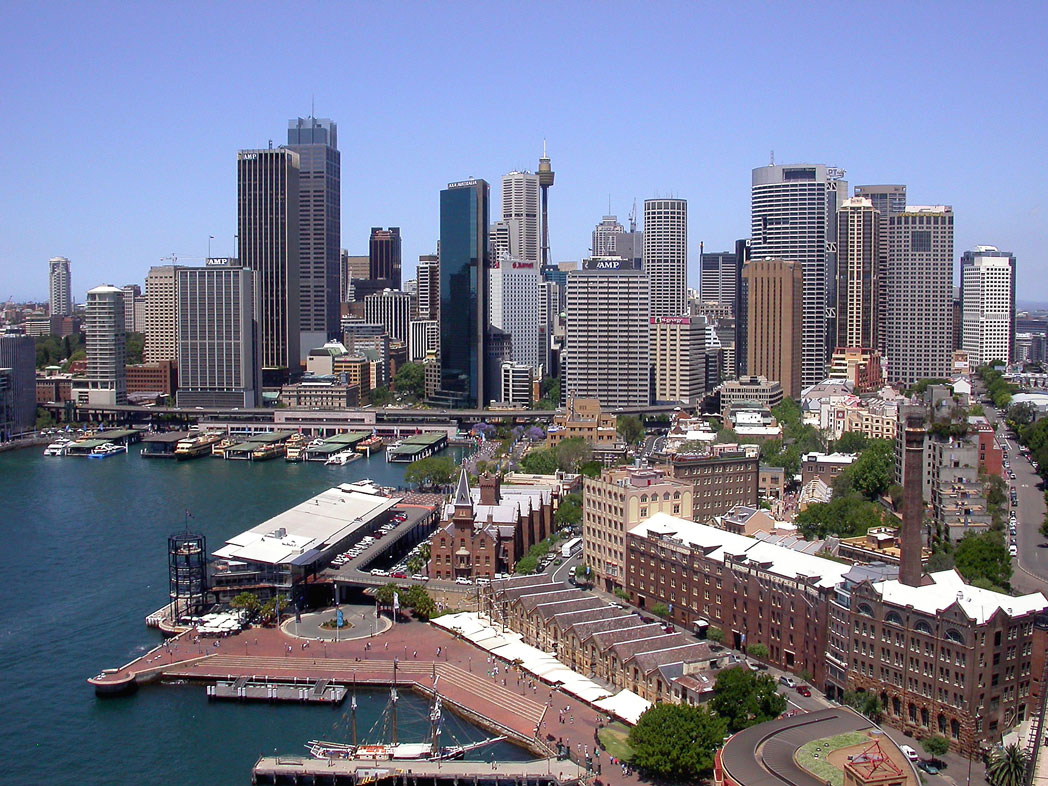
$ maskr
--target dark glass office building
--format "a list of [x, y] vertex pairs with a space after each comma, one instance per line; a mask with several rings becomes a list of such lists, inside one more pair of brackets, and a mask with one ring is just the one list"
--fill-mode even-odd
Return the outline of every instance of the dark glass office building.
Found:
[[459, 408], [483, 407], [490, 397], [485, 385], [488, 334], [489, 202], [489, 184], [480, 178], [451, 183], [440, 194], [440, 299], [441, 387], [434, 397], [436, 403]]
[[389, 280], [391, 289], [400, 290], [402, 285], [401, 264], [401, 256], [402, 244], [399, 226], [386, 229], [374, 226], [371, 230], [369, 245], [369, 277], [373, 280]]
[[340, 213], [340, 153], [337, 147], [337, 124], [326, 118], [307, 117], [290, 120], [288, 126], [288, 148], [299, 154], [299, 283], [300, 357], [305, 358], [310, 350], [321, 346], [326, 340], [340, 336], [340, 254], [341, 236]]

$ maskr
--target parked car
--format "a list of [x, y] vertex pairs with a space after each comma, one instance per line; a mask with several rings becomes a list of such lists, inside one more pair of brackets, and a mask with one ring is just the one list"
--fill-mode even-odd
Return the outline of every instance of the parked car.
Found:
[[916, 764], [921, 760], [915, 749], [910, 746], [902, 743], [899, 747], [908, 760]]
[[408, 578], [408, 574], [402, 571], [397, 571], [392, 574], [392, 578], [403, 579]]
[[810, 687], [804, 684], [797, 684], [796, 689], [797, 693], [805, 697], [811, 697], [811, 691]]
[[791, 676], [784, 675], [779, 678], [779, 684], [787, 688], [792, 689], [796, 688], [798, 683]]
[[927, 773], [934, 775], [940, 772], [939, 768], [927, 761], [922, 760], [922, 761], [917, 762], [917, 767]]

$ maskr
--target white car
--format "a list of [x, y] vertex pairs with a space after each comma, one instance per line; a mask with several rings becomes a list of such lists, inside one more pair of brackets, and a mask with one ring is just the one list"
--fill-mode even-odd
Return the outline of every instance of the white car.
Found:
[[899, 747], [906, 757], [910, 762], [917, 763], [920, 759], [920, 758], [915, 749], [910, 746], [902, 743]]
[[471, 585], [472, 581], [468, 578], [463, 577], [459, 577], [455, 579], [455, 584], [466, 585]]
[[1017, 545], [1013, 544], [1009, 546], [1009, 553], [1011, 557], [1017, 557]]

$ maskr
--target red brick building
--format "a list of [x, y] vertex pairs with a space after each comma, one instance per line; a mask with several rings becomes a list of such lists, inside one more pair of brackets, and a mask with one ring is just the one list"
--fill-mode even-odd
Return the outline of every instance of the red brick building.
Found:
[[174, 361], [167, 360], [143, 364], [127, 365], [125, 369], [127, 393], [160, 393], [166, 396], [173, 396], [178, 388], [177, 365]]
[[677, 454], [667, 466], [672, 477], [692, 483], [694, 487], [692, 519], [696, 521], [707, 521], [716, 516], [725, 514], [737, 505], [757, 507], [758, 500], [759, 460], [757, 456], [750, 457], [740, 452], [717, 455], [705, 454]]
[[984, 418], [980, 418], [972, 424], [978, 440], [978, 458], [979, 468], [982, 472], [1000, 477], [1004, 476], [1003, 463], [1003, 451], [997, 441], [994, 429]]
[[548, 537], [553, 532], [553, 513], [554, 489], [541, 486], [502, 486], [498, 477], [485, 473], [480, 479], [479, 490], [470, 490], [467, 475], [463, 469], [452, 503], [446, 505], [442, 523], [432, 538], [429, 575], [437, 579], [492, 579], [498, 573], [509, 573], [532, 546]]

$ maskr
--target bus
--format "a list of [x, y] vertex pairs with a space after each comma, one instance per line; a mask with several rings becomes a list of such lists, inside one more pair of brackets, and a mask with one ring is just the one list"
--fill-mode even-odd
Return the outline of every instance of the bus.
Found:
[[561, 550], [562, 558], [568, 559], [574, 550], [581, 545], [582, 540], [581, 537], [577, 537], [568, 541], [562, 545]]

